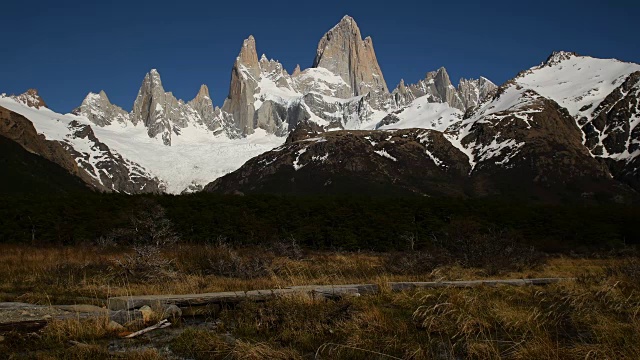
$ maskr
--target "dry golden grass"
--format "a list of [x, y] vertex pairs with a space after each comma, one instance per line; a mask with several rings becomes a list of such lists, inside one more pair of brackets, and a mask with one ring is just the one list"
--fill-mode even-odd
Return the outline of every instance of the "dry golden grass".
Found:
[[[97, 302], [108, 297], [131, 294], [178, 294], [238, 290], [264, 289], [313, 284], [380, 283], [388, 281], [470, 280], [489, 277], [480, 269], [468, 269], [453, 264], [435, 268], [409, 269], [400, 273], [389, 269], [386, 265], [392, 255], [383, 253], [349, 253], [311, 252], [298, 260], [274, 254], [259, 248], [240, 249], [234, 252], [246, 263], [260, 259], [259, 270], [248, 269], [254, 276], [224, 276], [209, 270], [207, 260], [218, 257], [219, 250], [208, 246], [177, 246], [163, 250], [164, 257], [171, 261], [171, 275], [156, 281], [152, 281], [114, 272], [113, 267], [114, 259], [120, 259], [131, 251], [85, 247], [49, 248], [0, 245], [0, 300], [14, 300], [41, 303]], [[519, 272], [505, 272], [497, 277], [504, 278], [561, 277], [572, 277], [582, 273], [600, 273], [615, 260], [552, 258], [543, 266]]]
[[[143, 359], [179, 358], [192, 359], [574, 359], [639, 359], [640, 354], [640, 261], [636, 258], [585, 259], [566, 257], [552, 257], [538, 267], [515, 272], [505, 271], [498, 278], [568, 277], [577, 279], [544, 287], [481, 287], [469, 289], [443, 288], [395, 293], [386, 289], [375, 295], [328, 301], [302, 295], [280, 298], [263, 304], [249, 303], [219, 313], [216, 327], [192, 328], [182, 325], [172, 329], [177, 335], [161, 345], [144, 338], [132, 342], [132, 350], [117, 354], [118, 358]], [[140, 280], [134, 276], [119, 277], [113, 274], [113, 259], [124, 256], [125, 251], [90, 248], [31, 248], [0, 245], [0, 293], [0, 301], [17, 300], [45, 303], [90, 300], [99, 303], [108, 296], [127, 294], [190, 293], [217, 291], [261, 289], [310, 284], [376, 283], [382, 285], [389, 281], [463, 280], [487, 278], [484, 269], [464, 268], [453, 263], [435, 267], [425, 266], [400, 271], [387, 265], [398, 254], [310, 252], [301, 257], [280, 256], [260, 248], [232, 249], [210, 246], [178, 246], [164, 250], [164, 256], [172, 262], [171, 274], [157, 281]], [[107, 343], [118, 336], [107, 329], [105, 319], [55, 321], [36, 336], [10, 334], [0, 345], [0, 358], [104, 359], [116, 356], [107, 350]], [[230, 259], [231, 263], [209, 262], [215, 256]], [[70, 341], [80, 342], [84, 346], [70, 345]], [[231, 276], [216, 274], [221, 271], [228, 272]]]

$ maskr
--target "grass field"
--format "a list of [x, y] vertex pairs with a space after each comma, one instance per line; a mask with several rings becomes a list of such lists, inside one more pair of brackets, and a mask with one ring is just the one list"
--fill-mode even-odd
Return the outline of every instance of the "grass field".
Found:
[[315, 299], [305, 295], [280, 298], [262, 304], [248, 303], [196, 322], [184, 319], [168, 329], [132, 340], [120, 340], [117, 332], [109, 329], [105, 319], [53, 321], [38, 333], [5, 333], [0, 344], [0, 358], [77, 359], [419, 359], [640, 359], [640, 261], [634, 253], [583, 257], [537, 255], [528, 261], [514, 263], [498, 258], [485, 265], [427, 252], [369, 253], [307, 252], [290, 243], [270, 249], [257, 247], [237, 248], [219, 243], [210, 245], [176, 245], [160, 249], [154, 248], [121, 249], [95, 247], [39, 248], [7, 245], [0, 247], [0, 301], [17, 301], [44, 304], [103, 303], [107, 297], [128, 294], [199, 293], [216, 291], [262, 289], [311, 284], [384, 283], [388, 281], [424, 281], [502, 278], [567, 277], [575, 280], [542, 287], [481, 287], [470, 289], [445, 288], [399, 292], [383, 291], [379, 294], [330, 300]]

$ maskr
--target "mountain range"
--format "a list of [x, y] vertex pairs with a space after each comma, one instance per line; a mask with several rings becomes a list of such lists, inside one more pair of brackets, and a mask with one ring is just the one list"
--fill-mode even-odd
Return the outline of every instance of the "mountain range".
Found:
[[90, 93], [71, 114], [60, 114], [50, 110], [34, 89], [17, 96], [0, 95], [0, 135], [20, 145], [24, 149], [56, 164], [96, 191], [129, 193], [187, 193], [201, 190], [225, 193], [389, 193], [468, 197], [502, 195], [554, 200], [577, 197], [625, 201], [635, 201], [639, 188], [640, 129], [635, 129], [640, 121], [640, 65], [611, 59], [598, 59], [567, 52], [555, 52], [539, 65], [523, 71], [499, 87], [484, 77], [462, 79], [454, 87], [445, 68], [429, 72], [416, 84], [401, 82], [392, 90], [387, 86], [370, 37], [364, 37], [354, 19], [346, 16], [320, 39], [311, 67], [303, 70], [298, 65], [290, 75], [278, 61], [258, 55], [256, 41], [252, 36], [244, 40], [231, 71], [229, 94], [221, 106], [214, 106], [206, 85], [202, 85], [193, 99], [185, 102], [164, 90], [159, 72], [152, 70], [145, 76], [130, 113], [111, 103], [105, 92]]

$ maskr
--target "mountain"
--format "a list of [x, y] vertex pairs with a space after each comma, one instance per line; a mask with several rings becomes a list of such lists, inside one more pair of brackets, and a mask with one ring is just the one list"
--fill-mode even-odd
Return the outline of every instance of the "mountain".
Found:
[[[238, 170], [215, 181], [205, 187], [206, 191], [229, 193], [277, 192], [312, 193], [369, 193], [374, 187], [431, 196], [436, 195], [489, 196], [502, 195], [553, 201], [592, 198], [614, 201], [633, 201], [637, 199], [638, 183], [637, 179], [638, 134], [635, 129], [638, 123], [639, 65], [612, 60], [595, 59], [562, 52], [552, 54], [543, 64], [525, 71], [498, 88], [487, 87], [483, 90], [489, 97], [466, 109], [463, 116], [461, 111], [441, 112], [441, 123], [429, 123], [431, 130], [405, 129], [418, 124], [418, 103], [445, 102], [460, 95], [434, 84], [447, 82], [444, 70], [427, 76], [425, 81], [410, 87], [401, 83], [394, 95], [419, 96], [411, 102], [416, 108], [410, 106], [389, 115], [380, 130], [373, 132], [344, 131], [338, 132], [309, 131], [291, 137], [287, 144], [248, 162]], [[470, 83], [462, 80], [459, 93], [472, 93]], [[479, 81], [472, 85], [478, 90], [483, 88]]]
[[[401, 83], [390, 92], [369, 36], [364, 38], [354, 18], [346, 16], [320, 38], [311, 68], [303, 69], [298, 65], [291, 74], [277, 61], [259, 53], [255, 37], [245, 38], [233, 65], [228, 95], [220, 108], [212, 102], [207, 85], [202, 85], [193, 99], [185, 102], [164, 89], [158, 70], [152, 70], [145, 75], [130, 113], [111, 102], [104, 91], [89, 94], [72, 114], [59, 114], [50, 110], [34, 89], [17, 96], [0, 95], [0, 105], [12, 120], [21, 115], [20, 128], [32, 128], [23, 134], [5, 126], [3, 135], [66, 169], [96, 190], [132, 193], [157, 192], [179, 193], [203, 190], [229, 193], [259, 192], [328, 193], [379, 191], [428, 195], [482, 196], [503, 195], [555, 200], [566, 197], [599, 198], [620, 201], [632, 200], [640, 186], [640, 137], [637, 129], [640, 65], [557, 52], [539, 65], [524, 71], [499, 87], [486, 78], [461, 79], [455, 87], [445, 67], [429, 72], [415, 84]], [[39, 150], [28, 148], [36, 143]]]
[[[445, 104], [447, 108], [458, 109], [462, 115], [469, 106], [475, 106], [497, 86], [483, 78], [461, 82], [460, 94], [452, 84], [444, 68], [427, 74], [427, 79], [404, 90], [403, 83], [393, 93], [389, 92], [370, 37], [363, 39], [360, 29], [353, 18], [346, 16], [320, 39], [312, 67], [302, 71], [298, 65], [291, 76], [280, 63], [263, 55], [259, 59], [255, 37], [251, 36], [244, 41], [232, 70], [230, 92], [221, 109], [233, 118], [238, 129], [243, 135], [252, 134], [257, 128], [279, 136], [285, 136], [303, 122], [312, 122], [326, 130], [347, 129], [376, 129], [400, 120], [404, 117], [388, 117], [391, 113], [401, 112], [411, 107], [416, 99], [429, 95], [428, 99], [421, 99], [419, 107], [425, 109], [430, 107], [437, 111], [446, 112], [438, 103]], [[423, 111], [420, 121], [429, 122], [438, 121], [440, 117]]]
[[84, 192], [88, 192], [90, 188], [78, 177], [73, 175], [65, 168], [38, 155], [28, 151], [12, 140], [0, 135], [0, 180], [0, 193], [7, 195], [37, 193], [42, 194], [61, 193], [65, 194]]
[[93, 93], [89, 93], [83, 101], [80, 106], [72, 111], [73, 114], [86, 116], [90, 122], [100, 127], [111, 125], [112, 123], [125, 124], [130, 121], [130, 115], [125, 110], [118, 106], [111, 103], [107, 95], [104, 91], [101, 91], [97, 94]]
[[448, 73], [444, 67], [426, 74], [425, 79], [421, 80], [416, 84], [406, 85], [403, 79], [393, 92], [393, 96], [397, 107], [409, 105], [413, 101], [418, 98], [426, 96], [429, 102], [434, 103], [446, 103], [451, 107], [464, 112], [468, 109], [477, 106], [480, 102], [488, 97], [491, 93], [497, 89], [497, 86], [487, 79], [482, 77], [478, 79], [461, 79], [457, 88], [451, 83]]
[[410, 194], [464, 196], [465, 176], [470, 168], [465, 154], [450, 144], [440, 132], [423, 129], [406, 129], [395, 131], [353, 130], [343, 130], [318, 133], [304, 131], [302, 127], [293, 132], [286, 144], [250, 160], [238, 170], [220, 178], [205, 187], [205, 191], [225, 193], [276, 193], [299, 194]]
[[[344, 98], [369, 94], [374, 99], [382, 99], [390, 93], [377, 60], [371, 37], [367, 37], [363, 40], [360, 30], [354, 19], [349, 16], [345, 16], [340, 23], [326, 33], [319, 42], [312, 68], [323, 68], [336, 75], [340, 76], [347, 85], [337, 97]], [[379, 103], [374, 103], [374, 107], [378, 107]]]
[[636, 129], [640, 119], [640, 108], [638, 104], [640, 96], [640, 64], [628, 63], [613, 59], [599, 59], [568, 52], [555, 52], [542, 64], [519, 74], [513, 81], [515, 86], [534, 91], [545, 97], [555, 101], [569, 112], [581, 130], [583, 143], [593, 157], [607, 164], [611, 176], [640, 190], [639, 176], [640, 128]]
[[282, 143], [284, 139], [263, 132], [243, 138], [230, 138], [226, 134], [218, 135], [196, 123], [171, 134], [171, 146], [165, 145], [161, 135], [151, 138], [147, 127], [141, 121], [134, 125], [126, 116], [122, 122], [117, 121], [103, 122], [104, 126], [97, 125], [85, 115], [55, 113], [47, 108], [32, 108], [9, 96], [0, 96], [0, 106], [21, 119], [33, 129], [33, 138], [44, 144], [57, 144], [66, 159], [71, 159], [73, 166], [66, 167], [72, 172], [74, 167], [79, 169], [83, 179], [97, 191], [114, 191], [132, 194], [165, 192], [174, 193], [197, 190], [207, 183], [226, 173], [235, 170], [247, 160]]
[[188, 103], [175, 98], [171, 92], [164, 92], [159, 72], [153, 68], [145, 77], [133, 106], [130, 119], [133, 125], [143, 124], [147, 129], [150, 138], [155, 138], [160, 135], [164, 145], [171, 145], [175, 137], [180, 136], [184, 129], [188, 127], [206, 129], [214, 135], [223, 131], [222, 126], [224, 121], [219, 109], [214, 108], [208, 93], [208, 89], [204, 84], [194, 99]]
[[153, 192], [162, 192], [162, 186], [158, 179], [149, 174], [137, 164], [126, 159], [97, 138], [92, 128], [73, 115], [61, 116], [44, 107], [34, 108], [20, 102], [19, 98], [4, 97], [0, 98], [0, 135], [12, 140], [20, 145], [26, 150], [58, 165], [65, 169], [71, 174], [79, 178], [96, 190], [105, 192], [118, 191], [128, 193]]
[[[10, 140], [20, 146], [29, 153], [40, 156], [43, 160], [41, 163], [48, 161], [67, 171], [71, 176], [75, 176], [91, 186], [100, 190], [107, 190], [86, 171], [80, 167], [69, 153], [62, 143], [46, 140], [44, 136], [38, 133], [31, 122], [23, 116], [5, 108], [0, 105], [0, 135], [5, 139]], [[28, 99], [24, 96], [13, 97], [14, 102], [23, 101], [27, 104], [44, 103], [43, 101], [32, 102], [33, 98]], [[2, 154], [7, 164], [13, 163], [10, 159], [12, 155]], [[23, 158], [25, 157], [18, 154], [18, 158]], [[5, 173], [9, 176], [10, 170]], [[30, 90], [31, 95], [35, 94]], [[42, 104], [39, 108], [44, 108]]]
[[25, 93], [18, 95], [14, 95], [10, 97], [17, 102], [23, 104], [29, 107], [32, 107], [37, 109], [42, 108], [46, 108], [47, 106], [43, 99], [40, 96], [37, 89], [29, 89]]

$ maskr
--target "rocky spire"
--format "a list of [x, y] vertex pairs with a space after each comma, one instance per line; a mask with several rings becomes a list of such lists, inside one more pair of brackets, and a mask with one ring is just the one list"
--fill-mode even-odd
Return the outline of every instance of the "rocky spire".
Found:
[[198, 115], [197, 119], [196, 121], [202, 125], [206, 126], [207, 128], [215, 133], [220, 129], [221, 125], [218, 118], [218, 113], [214, 107], [208, 88], [204, 83], [200, 88], [195, 98], [187, 103]]
[[401, 79], [398, 85], [397, 84], [396, 90], [402, 93], [406, 93], [408, 91], [406, 86], [405, 83], [404, 79]]
[[231, 80], [229, 94], [222, 107], [222, 111], [231, 114], [238, 128], [242, 134], [249, 134], [253, 132], [253, 119], [255, 111], [254, 102], [254, 97], [260, 76], [260, 64], [258, 60], [255, 40], [253, 36], [249, 36], [244, 42], [232, 70]]
[[10, 97], [15, 100], [27, 106], [39, 109], [39, 108], [44, 107], [46, 108], [47, 106], [43, 99], [40, 96], [37, 89], [28, 89], [25, 93], [18, 95], [11, 95]]
[[292, 75], [293, 77], [297, 76], [301, 73], [301, 69], [299, 64], [297, 64], [295, 69], [294, 70]]
[[402, 78], [396, 89], [392, 92], [394, 100], [395, 106], [396, 108], [400, 108], [407, 105], [413, 101], [416, 97], [412, 91], [405, 84], [404, 78], [403, 80]]
[[466, 109], [468, 109], [477, 106], [494, 91], [498, 88], [493, 82], [481, 76], [479, 79], [461, 79], [457, 88], [458, 94]]
[[243, 45], [239, 54], [236, 60], [235, 66], [243, 65], [254, 77], [258, 77], [260, 73], [260, 67], [256, 49], [256, 42], [254, 37], [251, 35], [246, 39], [244, 40]]
[[207, 85], [203, 84], [202, 84], [195, 98], [188, 103], [191, 104], [210, 104], [213, 109], [213, 105]]
[[554, 51], [547, 59], [543, 64], [543, 66], [545, 66], [549, 67], [558, 64], [563, 61], [568, 60], [574, 57], [578, 57], [579, 55], [578, 54], [574, 52], [560, 51]]
[[435, 73], [433, 72], [427, 74], [427, 83], [430, 83], [433, 79], [433, 86], [429, 86], [431, 90], [431, 94], [438, 98], [440, 102], [447, 103], [453, 107], [464, 111], [465, 107], [462, 101], [458, 95], [456, 89], [451, 82], [449, 75], [445, 68], [441, 66]]
[[396, 107], [401, 107], [407, 105], [417, 98], [427, 96], [429, 102], [434, 102], [447, 103], [452, 107], [464, 111], [472, 107], [476, 106], [496, 89], [496, 85], [487, 79], [482, 77], [478, 79], [461, 79], [457, 88], [454, 87], [445, 68], [441, 67], [439, 70], [427, 73], [424, 80], [419, 81], [417, 84], [407, 85], [402, 80], [393, 92]]
[[341, 77], [351, 88], [351, 96], [364, 95], [368, 93], [379, 94], [388, 94], [388, 89], [374, 51], [372, 40], [369, 36], [363, 40], [358, 26], [353, 18], [346, 16], [338, 24], [323, 36], [318, 45], [313, 67], [322, 67]]
[[135, 101], [131, 115], [131, 120], [134, 125], [141, 123], [147, 127], [148, 134], [152, 139], [161, 134], [164, 145], [171, 145], [172, 125], [181, 128], [187, 127], [187, 117], [183, 112], [184, 103], [176, 99], [171, 92], [165, 92], [161, 80], [160, 75], [157, 70], [153, 69], [145, 76], [137, 97]]
[[102, 89], [98, 94], [93, 93], [89, 93], [85, 98], [79, 107], [73, 110], [72, 113], [87, 117], [90, 121], [98, 126], [103, 127], [115, 122], [124, 124], [130, 120], [130, 114], [120, 107], [112, 104], [107, 95]]
[[160, 76], [156, 69], [152, 69], [149, 73], [146, 74], [140, 87], [138, 95], [134, 103], [131, 119], [134, 125], [136, 125], [141, 122], [147, 127], [157, 110], [156, 104], [164, 99], [165, 95]]

